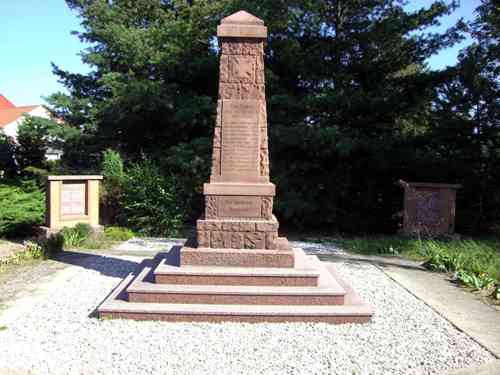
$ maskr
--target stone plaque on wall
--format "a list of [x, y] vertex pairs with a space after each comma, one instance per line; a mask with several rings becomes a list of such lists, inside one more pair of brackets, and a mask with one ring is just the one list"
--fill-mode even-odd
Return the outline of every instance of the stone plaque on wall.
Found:
[[222, 176], [228, 180], [243, 181], [254, 181], [259, 175], [259, 151], [260, 147], [258, 118], [259, 112], [259, 102], [255, 100], [227, 100], [223, 102], [222, 115], [222, 172]]
[[257, 218], [261, 216], [261, 197], [235, 196], [219, 196], [218, 199], [218, 212], [219, 216], [224, 217], [252, 217]]
[[80, 182], [76, 181], [74, 182], [64, 182], [61, 187], [61, 216], [82, 216], [86, 214], [86, 182]]

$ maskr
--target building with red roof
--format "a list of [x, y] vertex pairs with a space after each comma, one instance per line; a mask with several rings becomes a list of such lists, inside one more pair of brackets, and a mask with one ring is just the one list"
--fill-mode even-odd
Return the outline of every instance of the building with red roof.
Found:
[[[0, 94], [0, 132], [2, 132], [16, 141], [18, 127], [22, 122], [26, 115], [41, 117], [46, 118], [51, 118], [50, 113], [41, 105], [16, 106], [2, 94]], [[58, 159], [61, 155], [61, 151], [51, 150], [46, 155], [48, 160]]]

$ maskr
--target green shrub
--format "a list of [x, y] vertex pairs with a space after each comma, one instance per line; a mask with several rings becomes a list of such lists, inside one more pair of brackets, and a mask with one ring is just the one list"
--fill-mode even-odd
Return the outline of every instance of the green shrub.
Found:
[[4, 178], [10, 178], [14, 177], [17, 171], [17, 167], [15, 163], [15, 143], [13, 139], [4, 134], [0, 128], [0, 180]]
[[67, 247], [79, 247], [89, 238], [92, 233], [92, 228], [87, 224], [79, 223], [74, 227], [70, 228], [66, 227], [61, 230], [61, 234], [64, 240], [64, 245]]
[[102, 170], [103, 180], [102, 187], [101, 200], [103, 208], [102, 212], [106, 223], [120, 223], [124, 221], [121, 203], [121, 198], [125, 176], [123, 160], [118, 152], [108, 149], [103, 153]]
[[64, 238], [62, 234], [58, 233], [52, 235], [47, 239], [43, 242], [43, 245], [46, 250], [47, 254], [49, 257], [63, 250], [64, 242]]
[[0, 237], [25, 237], [32, 234], [34, 227], [43, 224], [45, 207], [44, 196], [43, 192], [37, 187], [35, 182], [30, 180], [12, 185], [0, 184]]
[[134, 237], [134, 232], [131, 230], [127, 228], [120, 227], [114, 226], [110, 226], [112, 227], [106, 227], [104, 231], [105, 236], [108, 240], [115, 241], [126, 241]]
[[177, 181], [173, 176], [166, 175], [159, 167], [149, 160], [144, 161], [133, 165], [127, 171], [123, 187], [122, 204], [129, 226], [135, 231], [147, 235], [171, 235], [175, 233], [182, 227], [184, 218], [186, 217], [186, 203], [180, 197], [181, 190]]

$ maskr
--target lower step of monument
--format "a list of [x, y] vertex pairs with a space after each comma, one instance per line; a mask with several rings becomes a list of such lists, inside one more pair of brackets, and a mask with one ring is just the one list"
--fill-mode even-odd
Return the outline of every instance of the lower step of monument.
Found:
[[130, 302], [190, 304], [235, 304], [280, 305], [343, 305], [345, 291], [322, 265], [315, 256], [311, 261], [311, 267], [319, 272], [318, 285], [313, 287], [281, 286], [226, 285], [157, 284], [146, 280], [153, 269], [146, 266], [126, 290]]
[[311, 260], [302, 252], [295, 252], [295, 267], [291, 268], [247, 267], [198, 266], [184, 266], [180, 267], [168, 264], [167, 259], [163, 259], [154, 271], [154, 281], [158, 284], [210, 285], [237, 285], [258, 286], [317, 287], [320, 273]]
[[294, 254], [290, 249], [286, 250], [252, 249], [223, 249], [201, 248], [194, 248], [185, 246], [181, 250], [181, 266], [226, 266], [233, 267], [286, 268], [290, 268], [294, 267]]
[[[222, 322], [226, 321], [247, 322], [315, 322], [342, 323], [362, 323], [370, 321], [373, 312], [372, 308], [359, 300], [353, 290], [338, 277], [333, 269], [328, 269], [316, 256], [305, 256], [301, 249], [295, 249], [298, 258], [306, 257], [312, 266], [311, 270], [318, 273], [318, 287], [274, 286], [194, 284], [155, 284], [151, 266], [146, 266], [137, 274], [129, 274], [98, 308], [99, 316], [105, 318], [120, 318], [124, 319], [199, 322]], [[215, 269], [215, 274], [224, 277], [224, 271]], [[161, 265], [155, 269], [158, 275], [162, 267]], [[244, 270], [228, 270], [227, 274]]]

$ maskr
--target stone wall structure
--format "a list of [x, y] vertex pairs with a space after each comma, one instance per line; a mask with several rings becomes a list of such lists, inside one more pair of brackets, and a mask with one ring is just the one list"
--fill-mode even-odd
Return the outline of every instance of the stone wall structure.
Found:
[[46, 225], [45, 230], [51, 233], [56, 232], [64, 227], [72, 227], [79, 223], [83, 223], [88, 224], [97, 230], [101, 229], [99, 222], [99, 184], [103, 177], [94, 175], [62, 175], [60, 176], [48, 176], [47, 180], [46, 195], [46, 213], [45, 217]]
[[418, 182], [408, 182], [400, 181], [400, 185], [404, 188], [403, 233], [410, 235], [413, 234], [418, 234], [436, 236], [453, 234], [455, 229], [455, 224], [456, 192], [461, 186], [456, 184], [445, 184]]

